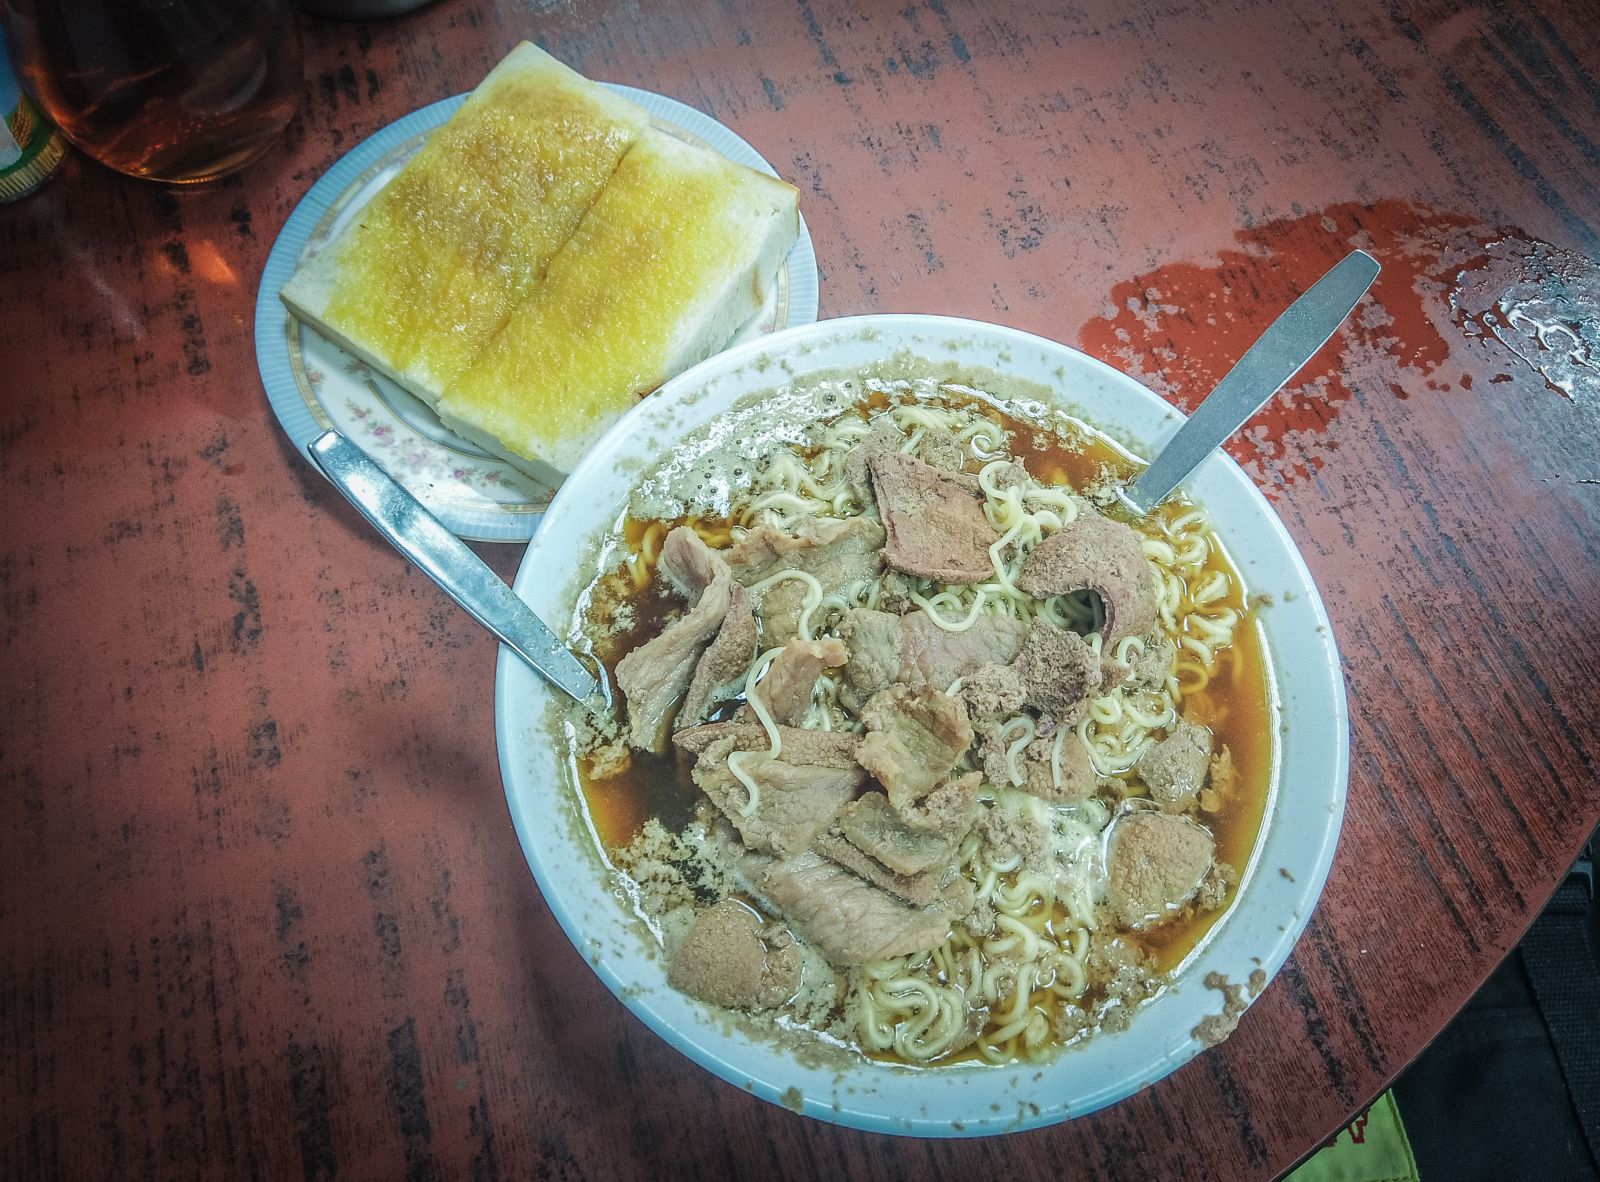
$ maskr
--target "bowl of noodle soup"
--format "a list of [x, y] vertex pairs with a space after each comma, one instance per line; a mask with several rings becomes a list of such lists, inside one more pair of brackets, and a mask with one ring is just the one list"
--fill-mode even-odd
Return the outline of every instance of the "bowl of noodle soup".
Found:
[[[683, 615], [683, 603], [657, 591], [655, 569], [673, 530], [690, 530], [712, 552], [733, 555], [761, 528], [794, 531], [805, 516], [841, 529], [872, 513], [850, 489], [844, 461], [878, 426], [899, 452], [922, 454], [935, 435], [958, 442], [963, 479], [995, 532], [992, 573], [960, 584], [916, 577], [862, 579], [833, 589], [796, 575], [744, 580], [772, 605], [777, 583], [791, 586], [791, 642], [851, 634], [845, 617], [901, 606], [944, 634], [1006, 624], [1017, 635], [1041, 622], [1079, 636], [1124, 681], [1100, 687], [1073, 726], [1021, 710], [995, 716], [985, 750], [959, 767], [978, 788], [986, 822], [949, 847], [959, 873], [926, 914], [962, 885], [943, 944], [892, 955], [860, 954], [846, 971], [805, 946], [802, 980], [826, 986], [754, 1013], [700, 1001], [668, 982], [674, 951], [707, 901], [729, 895], [760, 911], [719, 853], [717, 833], [756, 807], [758, 786], [739, 770], [777, 750], [779, 731], [754, 694], [723, 705], [702, 730], [742, 726], [756, 738], [724, 755], [734, 807], [719, 815], [696, 790], [683, 755], [627, 751], [620, 693], [597, 724], [503, 650], [496, 671], [496, 729], [510, 812], [534, 876], [558, 921], [604, 984], [662, 1039], [729, 1083], [816, 1118], [883, 1132], [928, 1136], [985, 1135], [1054, 1123], [1111, 1104], [1156, 1081], [1222, 1037], [1286, 959], [1322, 891], [1341, 825], [1348, 766], [1348, 723], [1336, 648], [1318, 592], [1290, 537], [1244, 472], [1222, 453], [1205, 461], [1174, 500], [1134, 525], [1156, 581], [1155, 624], [1141, 637], [1111, 627], [1109, 597], [1023, 594], [1016, 585], [1025, 556], [1078, 519], [1118, 513], [1105, 495], [1178, 429], [1179, 413], [1130, 378], [1061, 344], [983, 322], [924, 316], [876, 316], [818, 322], [730, 350], [677, 377], [627, 414], [569, 476], [528, 548], [514, 584], [518, 594], [615, 682], [618, 659]], [[1190, 718], [1214, 736], [1227, 776], [1213, 757], [1204, 800], [1185, 807], [1208, 831], [1210, 870], [1167, 922], [1124, 929], [1107, 920], [1110, 834], [1163, 819], [1140, 776], [1150, 751]], [[848, 680], [829, 671], [792, 723], [843, 743], [863, 712]], [[1047, 835], [1057, 873], [1041, 876], [999, 837], [1016, 824]], [[1051, 802], [1021, 789], [1031, 774], [1059, 790], [1083, 766], [1101, 791]], [[780, 648], [763, 639], [746, 684], [762, 684]], [[971, 694], [966, 677], [922, 695]]]

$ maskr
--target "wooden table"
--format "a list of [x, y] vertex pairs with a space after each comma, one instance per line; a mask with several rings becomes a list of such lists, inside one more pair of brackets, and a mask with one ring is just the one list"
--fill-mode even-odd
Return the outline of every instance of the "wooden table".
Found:
[[[0, 1177], [931, 1177], [1269, 1177], [1350, 1119], [1442, 1027], [1522, 933], [1600, 817], [1600, 371], [1600, 16], [1591, 4], [1132, 0], [664, 5], [448, 0], [410, 17], [370, 25], [303, 21], [308, 66], [301, 113], [276, 149], [237, 178], [189, 192], [149, 187], [74, 158], [42, 193], [0, 212], [7, 369], [0, 406]], [[922, 1143], [809, 1122], [713, 1079], [655, 1039], [595, 980], [542, 904], [506, 817], [491, 724], [492, 642], [368, 530], [285, 443], [257, 381], [250, 317], [265, 254], [296, 200], [339, 155], [404, 112], [465, 88], [524, 36], [588, 73], [677, 96], [733, 126], [800, 186], [822, 273], [822, 314], [930, 310], [995, 320], [1080, 345], [1191, 407], [1270, 315], [1354, 244], [1383, 261], [1375, 299], [1306, 376], [1231, 448], [1274, 502], [1321, 585], [1344, 653], [1353, 718], [1353, 767], [1345, 832], [1325, 895], [1293, 957], [1226, 1043], [1132, 1100], [1061, 1127], [972, 1143]], [[518, 551], [480, 548], [507, 575]]]

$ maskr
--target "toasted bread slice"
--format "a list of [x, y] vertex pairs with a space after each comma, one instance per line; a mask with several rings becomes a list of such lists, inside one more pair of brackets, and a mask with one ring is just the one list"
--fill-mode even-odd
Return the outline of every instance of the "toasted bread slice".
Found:
[[552, 257], [565, 244], [632, 144], [650, 125], [646, 112], [524, 42], [507, 55], [458, 110], [334, 241], [300, 267], [280, 295], [294, 314], [432, 406], [538, 283]]
[[762, 305], [764, 294], [798, 233], [798, 194], [791, 185], [653, 129], [636, 142], [526, 301], [518, 307], [469, 369], [450, 385], [436, 408], [446, 425], [545, 480], [559, 480], [615, 418], [670, 377], [718, 350]]

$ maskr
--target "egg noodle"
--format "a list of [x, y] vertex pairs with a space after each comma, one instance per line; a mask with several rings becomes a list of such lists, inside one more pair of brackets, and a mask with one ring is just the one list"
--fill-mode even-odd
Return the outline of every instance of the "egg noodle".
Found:
[[[1062, 806], [1019, 792], [1022, 752], [1037, 737], [1051, 740], [1051, 777], [1059, 790], [1064, 743], [1081, 743], [1112, 800], [1144, 796], [1132, 766], [1177, 722], [1184, 697], [1206, 687], [1241, 618], [1231, 577], [1211, 564], [1214, 543], [1206, 513], [1188, 504], [1134, 521], [1157, 593], [1159, 646], [1154, 653], [1145, 637], [1124, 637], [1109, 654], [1100, 652], [1103, 608], [1089, 591], [1037, 600], [1016, 588], [1022, 559], [1045, 538], [1085, 513], [1095, 491], [1044, 485], [1009, 453], [1007, 432], [976, 404], [945, 408], [896, 399], [896, 392], [868, 385], [890, 404], [878, 414], [855, 410], [815, 429], [807, 446], [781, 448], [765, 460], [746, 501], [727, 523], [695, 524], [707, 544], [727, 546], [761, 524], [789, 530], [803, 521], [876, 515], [876, 507], [850, 478], [846, 459], [886, 418], [900, 434], [899, 451], [916, 455], [928, 439], [956, 440], [984, 498], [983, 511], [1000, 537], [990, 546], [991, 576], [956, 586], [890, 572], [824, 595], [816, 579], [802, 572], [784, 571], [749, 589], [754, 593], [787, 577], [808, 583], [798, 631], [803, 640], [835, 630], [846, 609], [910, 601], [944, 631], [963, 632], [985, 614], [1044, 620], [1082, 635], [1102, 660], [1144, 671], [1093, 697], [1076, 728], [1060, 727], [1041, 737], [1035, 717], [1023, 713], [998, 724], [1009, 784], [983, 784], [983, 804], [1050, 833], [1049, 857], [1025, 863], [1022, 852], [994, 847], [975, 826], [961, 844], [957, 860], [977, 899], [970, 917], [957, 920], [945, 944], [931, 952], [866, 963], [852, 974], [859, 1036], [865, 1049], [924, 1064], [969, 1047], [989, 1062], [1043, 1060], [1081, 1027], [1096, 913], [1090, 888], [1111, 810], [1099, 797]], [[782, 736], [761, 698], [760, 680], [780, 649], [770, 647], [756, 655], [745, 677], [745, 695], [768, 735], [770, 751], [736, 753], [727, 764], [748, 794], [740, 813], [749, 816], [759, 806], [759, 784], [744, 771], [750, 760], [778, 755]], [[837, 674], [824, 671], [803, 726], [816, 729], [864, 729], [839, 703]], [[651, 522], [627, 562], [635, 586], [646, 585], [670, 523]]]

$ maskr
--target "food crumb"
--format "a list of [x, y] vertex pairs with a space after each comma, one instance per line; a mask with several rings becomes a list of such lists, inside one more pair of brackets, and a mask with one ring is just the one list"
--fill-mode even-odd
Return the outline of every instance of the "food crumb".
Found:
[[1265, 987], [1266, 975], [1263, 969], [1257, 968], [1251, 972], [1245, 985], [1232, 984], [1220, 973], [1214, 971], [1207, 974], [1202, 982], [1206, 988], [1220, 991], [1225, 998], [1222, 1013], [1207, 1016], [1193, 1029], [1192, 1034], [1206, 1049], [1214, 1047], [1232, 1034], [1251, 1001]]
[[804, 1107], [803, 1093], [796, 1086], [790, 1086], [780, 1096], [781, 1103], [786, 1107], [797, 1113], [803, 1113]]

